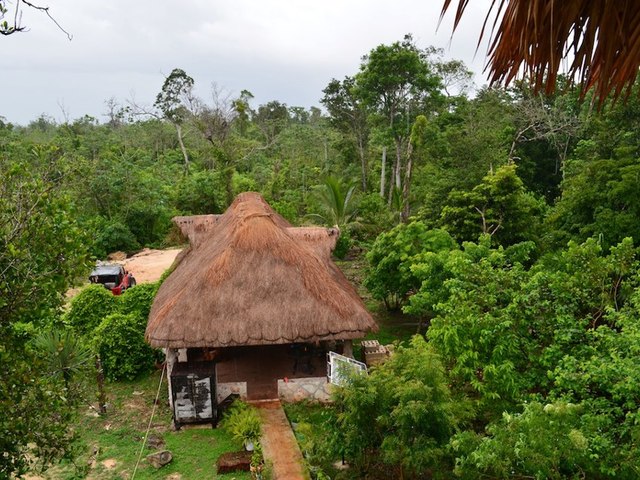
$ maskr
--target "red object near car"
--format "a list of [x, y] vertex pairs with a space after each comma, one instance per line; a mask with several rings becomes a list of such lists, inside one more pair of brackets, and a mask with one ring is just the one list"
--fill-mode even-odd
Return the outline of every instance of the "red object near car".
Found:
[[89, 277], [90, 282], [96, 284], [101, 284], [115, 295], [120, 295], [127, 289], [136, 285], [136, 281], [133, 275], [125, 270], [123, 266], [115, 264], [110, 264], [106, 265], [99, 265], [92, 271]]

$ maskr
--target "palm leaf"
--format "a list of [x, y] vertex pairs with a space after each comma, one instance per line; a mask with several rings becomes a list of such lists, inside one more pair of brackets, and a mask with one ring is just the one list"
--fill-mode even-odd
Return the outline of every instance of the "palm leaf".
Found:
[[[554, 89], [564, 58], [573, 58], [567, 72], [568, 77], [580, 83], [581, 97], [593, 88], [600, 105], [610, 93], [615, 100], [624, 93], [628, 95], [637, 77], [640, 66], [640, 2], [629, 0], [610, 1], [606, 0], [492, 0], [478, 44], [485, 35], [485, 27], [492, 14], [494, 19], [490, 37], [487, 68], [491, 84], [507, 84], [521, 76], [528, 78], [536, 91], [543, 89], [550, 94]], [[458, 27], [469, 0], [458, 0], [454, 23], [454, 31]], [[451, 6], [453, 0], [444, 0], [442, 17]]]

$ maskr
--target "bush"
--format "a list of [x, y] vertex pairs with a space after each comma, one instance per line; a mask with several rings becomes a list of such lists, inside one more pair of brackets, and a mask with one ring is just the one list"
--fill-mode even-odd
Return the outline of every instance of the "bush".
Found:
[[117, 251], [131, 252], [139, 250], [141, 247], [135, 236], [129, 228], [129, 227], [117, 220], [109, 222], [105, 220], [99, 222], [94, 226], [96, 234], [96, 238], [94, 244], [93, 253], [100, 258], [104, 258], [107, 254]]
[[388, 208], [384, 199], [377, 193], [369, 193], [361, 196], [358, 204], [357, 221], [359, 228], [354, 231], [354, 236], [361, 241], [371, 241], [383, 232], [392, 228], [396, 219], [396, 215]]
[[118, 303], [118, 309], [120, 313], [127, 314], [131, 314], [138, 318], [140, 322], [146, 325], [151, 307], [159, 286], [158, 282], [153, 283], [147, 283], [138, 285], [134, 288], [127, 289], [120, 297]]
[[352, 241], [350, 233], [346, 230], [341, 231], [334, 250], [333, 253], [334, 256], [339, 259], [344, 259], [348, 253], [352, 245]]
[[71, 301], [70, 308], [64, 316], [64, 322], [73, 328], [79, 334], [85, 334], [93, 332], [96, 327], [100, 324], [105, 317], [115, 312], [117, 308], [117, 300], [112, 293], [101, 285], [95, 284], [82, 289]]
[[222, 426], [227, 431], [232, 434], [234, 438], [243, 443], [250, 442], [257, 442], [261, 434], [261, 420], [256, 408], [236, 399], [225, 415]]
[[106, 378], [111, 380], [134, 379], [139, 375], [148, 372], [153, 368], [155, 359], [155, 351], [145, 342], [144, 333], [147, 322], [142, 322], [136, 314], [113, 313], [105, 318], [95, 331], [94, 338], [95, 349], [100, 356]]
[[[409, 347], [399, 347], [395, 354], [383, 364], [371, 370], [370, 375], [355, 375], [346, 387], [334, 389], [335, 408], [339, 413], [335, 429], [340, 434], [327, 440], [333, 443], [336, 451], [342, 450], [349, 461], [355, 468], [363, 470], [361, 478], [368, 478], [366, 474], [386, 467], [403, 468], [410, 478], [427, 478], [429, 472], [436, 468], [447, 469], [450, 461], [446, 447], [459, 422], [467, 416], [465, 410], [467, 406], [451, 396], [443, 365], [423, 337], [417, 335], [412, 338]], [[385, 478], [398, 478], [397, 473]]]

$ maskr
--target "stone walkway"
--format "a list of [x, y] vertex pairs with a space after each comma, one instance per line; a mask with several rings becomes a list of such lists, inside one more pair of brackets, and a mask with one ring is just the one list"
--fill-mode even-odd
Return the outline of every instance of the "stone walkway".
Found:
[[310, 478], [305, 472], [302, 455], [287, 418], [279, 400], [269, 401], [251, 402], [254, 406], [258, 407], [263, 423], [262, 449], [265, 460], [271, 462], [273, 466], [273, 478], [279, 480], [302, 480]]

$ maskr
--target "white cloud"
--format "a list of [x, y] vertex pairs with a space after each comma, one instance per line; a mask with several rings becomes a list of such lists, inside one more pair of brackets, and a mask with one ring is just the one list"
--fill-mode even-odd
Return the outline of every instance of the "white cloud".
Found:
[[485, 50], [472, 60], [488, 1], [472, 2], [449, 48], [453, 11], [449, 14], [436, 33], [441, 3], [422, 0], [325, 0], [321, 2], [306, 0], [188, 0], [170, 3], [147, 0], [78, 1], [60, 0], [51, 5], [51, 12], [64, 28], [74, 35], [72, 43], [43, 15], [26, 8], [22, 22], [30, 28], [30, 32], [2, 38], [3, 100], [0, 104], [0, 114], [11, 121], [26, 123], [44, 111], [61, 118], [59, 104], [61, 100], [74, 118], [86, 114], [101, 117], [106, 99], [112, 96], [125, 100], [133, 90], [140, 100], [151, 103], [163, 82], [163, 77], [176, 67], [182, 68], [195, 78], [200, 96], [208, 95], [212, 81], [236, 93], [245, 87], [255, 93], [257, 104], [275, 99], [291, 105], [316, 105], [329, 79], [356, 73], [362, 56], [379, 44], [401, 40], [404, 34], [412, 32], [419, 46], [433, 45], [445, 48], [449, 57], [462, 59], [477, 72], [482, 68]]

